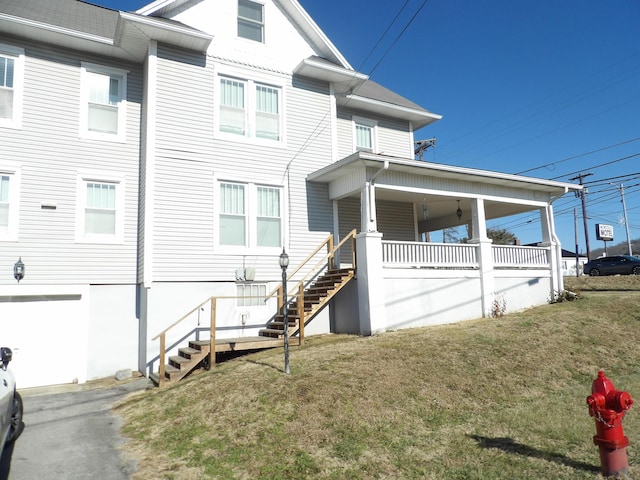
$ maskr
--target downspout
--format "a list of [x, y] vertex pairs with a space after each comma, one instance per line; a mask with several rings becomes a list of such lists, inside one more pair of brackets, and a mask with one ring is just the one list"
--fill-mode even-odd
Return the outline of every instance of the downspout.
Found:
[[[389, 168], [389, 161], [385, 160], [383, 165], [371, 178], [368, 183], [369, 193], [368, 198], [369, 206], [368, 204], [369, 216], [369, 223], [376, 222], [375, 207], [375, 202], [373, 199], [375, 188], [375, 181], [377, 177]], [[377, 225], [376, 228], [377, 231]]]

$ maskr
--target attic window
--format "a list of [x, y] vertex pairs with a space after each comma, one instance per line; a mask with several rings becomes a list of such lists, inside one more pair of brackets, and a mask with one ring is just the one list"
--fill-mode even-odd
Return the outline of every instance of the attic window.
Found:
[[264, 41], [264, 5], [248, 0], [238, 0], [238, 35], [239, 37], [263, 43]]

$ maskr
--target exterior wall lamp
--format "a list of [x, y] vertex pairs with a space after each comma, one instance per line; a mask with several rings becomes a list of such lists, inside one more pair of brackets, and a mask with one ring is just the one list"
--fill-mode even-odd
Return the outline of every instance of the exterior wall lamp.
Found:
[[14, 271], [14, 277], [17, 281], [18, 283], [24, 278], [25, 270], [25, 266], [20, 257], [18, 261], [14, 264], [13, 273]]
[[460, 221], [462, 215], [462, 211], [460, 207], [460, 200], [457, 200], [458, 204], [458, 207], [456, 211], [457, 216]]
[[279, 264], [282, 270], [283, 307], [284, 338], [284, 364], [285, 374], [290, 374], [289, 355], [289, 347], [288, 324], [288, 300], [287, 277], [286, 270], [289, 265], [289, 257], [285, 251], [284, 246], [282, 252], [279, 257]]

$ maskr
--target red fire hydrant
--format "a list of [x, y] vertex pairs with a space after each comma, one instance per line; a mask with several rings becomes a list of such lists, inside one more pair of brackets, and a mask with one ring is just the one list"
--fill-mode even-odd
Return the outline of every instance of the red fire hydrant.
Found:
[[594, 442], [599, 448], [602, 473], [604, 477], [624, 474], [628, 469], [628, 463], [626, 448], [629, 444], [629, 439], [624, 434], [622, 424], [623, 417], [634, 402], [629, 393], [616, 390], [611, 380], [606, 377], [603, 371], [598, 371], [598, 378], [593, 381], [592, 388], [592, 393], [587, 399], [590, 416], [595, 418], [596, 432]]

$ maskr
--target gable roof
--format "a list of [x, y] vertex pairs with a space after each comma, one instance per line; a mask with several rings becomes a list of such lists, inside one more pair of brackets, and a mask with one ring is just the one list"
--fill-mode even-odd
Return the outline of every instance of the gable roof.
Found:
[[[354, 70], [346, 59], [324, 33], [297, 0], [273, 0], [274, 4], [286, 14], [307, 40], [324, 58], [349, 70]], [[170, 15], [171, 12], [178, 9], [188, 2], [192, 2], [194, 0], [156, 0], [151, 3], [137, 10], [138, 14], [157, 17]]]
[[126, 13], [95, 5], [79, 0], [1, 0], [0, 5], [0, 31], [20, 37], [27, 37], [33, 40], [56, 45], [140, 62], [146, 57], [148, 40], [158, 40], [192, 50], [205, 51], [212, 38], [203, 32], [172, 20], [156, 18], [151, 19], [134, 13]]

